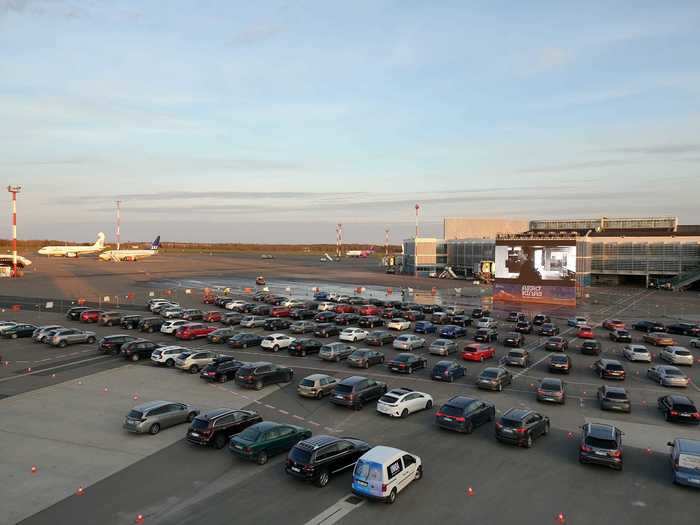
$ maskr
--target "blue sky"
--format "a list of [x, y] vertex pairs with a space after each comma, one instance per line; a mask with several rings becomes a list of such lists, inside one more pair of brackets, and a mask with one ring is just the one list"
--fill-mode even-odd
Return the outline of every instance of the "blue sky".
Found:
[[123, 238], [147, 241], [159, 233], [167, 240], [271, 242], [335, 242], [335, 223], [342, 222], [347, 241], [382, 242], [387, 224], [395, 242], [413, 232], [414, 202], [421, 202], [424, 233], [439, 235], [442, 216], [534, 218], [674, 214], [685, 223], [700, 223], [697, 197], [700, 185], [700, 4], [694, 1], [662, 2], [544, 2], [383, 1], [325, 2], [118, 1], [0, 0], [0, 172], [6, 184], [20, 184], [20, 237], [89, 240], [101, 229], [113, 240], [115, 199], [123, 199]]

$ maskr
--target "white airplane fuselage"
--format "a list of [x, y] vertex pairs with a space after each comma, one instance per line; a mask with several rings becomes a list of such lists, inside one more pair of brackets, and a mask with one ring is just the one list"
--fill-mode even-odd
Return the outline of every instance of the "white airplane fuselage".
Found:
[[103, 252], [99, 256], [100, 259], [106, 261], [134, 261], [150, 257], [157, 254], [157, 250], [111, 250]]

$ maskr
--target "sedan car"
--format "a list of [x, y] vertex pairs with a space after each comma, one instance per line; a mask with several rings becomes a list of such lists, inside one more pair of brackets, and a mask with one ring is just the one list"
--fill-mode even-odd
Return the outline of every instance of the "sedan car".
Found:
[[622, 471], [623, 463], [622, 436], [623, 432], [619, 429], [611, 425], [600, 423], [587, 423], [582, 428], [582, 434], [579, 449], [579, 463], [592, 463], [607, 466]]
[[498, 441], [513, 444], [527, 448], [531, 448], [535, 439], [548, 434], [550, 429], [550, 421], [548, 417], [527, 408], [511, 408], [498, 418], [495, 425], [495, 434]]
[[478, 328], [473, 337], [474, 341], [486, 343], [497, 341], [498, 337], [498, 334], [495, 328]]
[[584, 340], [581, 344], [579, 348], [580, 352], [585, 355], [600, 355], [602, 351], [602, 346], [599, 341], [595, 340]]
[[544, 323], [539, 329], [537, 333], [541, 336], [555, 336], [560, 332], [559, 328], [555, 325], [551, 323]]
[[436, 325], [429, 321], [417, 321], [414, 326], [414, 333], [427, 334], [436, 333], [437, 329]]
[[632, 361], [645, 362], [652, 363], [652, 358], [651, 354], [645, 346], [640, 344], [631, 344], [623, 346], [622, 354], [627, 360]]
[[384, 322], [380, 317], [376, 315], [369, 315], [361, 317], [358, 321], [358, 326], [365, 328], [373, 328], [385, 325]]
[[259, 346], [262, 341], [262, 337], [259, 335], [251, 333], [238, 333], [229, 339], [227, 344], [232, 348], [242, 348], [244, 349], [250, 347]]
[[466, 361], [471, 361], [482, 362], [487, 359], [495, 358], [495, 347], [490, 345], [477, 343], [465, 345], [462, 352], [462, 359]]
[[559, 336], [549, 337], [545, 345], [545, 349], [549, 351], [556, 351], [563, 352], [568, 349], [568, 341], [566, 338]]
[[399, 417], [404, 418], [413, 413], [424, 410], [430, 410], [433, 405], [433, 398], [430, 394], [419, 392], [406, 388], [393, 389], [385, 393], [377, 402], [376, 409], [378, 413], [394, 417]]
[[329, 395], [332, 393], [338, 383], [338, 378], [324, 374], [313, 374], [306, 377], [299, 382], [297, 386], [297, 392], [300, 396], [305, 397], [320, 399], [324, 396]]
[[382, 330], [380, 331], [375, 331], [371, 332], [365, 340], [365, 344], [372, 346], [382, 346], [385, 344], [392, 344], [396, 337], [396, 336], [391, 333], [387, 331]]
[[421, 348], [425, 347], [425, 339], [413, 334], [404, 334], [399, 336], [393, 341], [392, 345], [394, 349], [401, 350], [406, 350], [410, 351]]
[[167, 401], [153, 401], [135, 406], [127, 415], [123, 424], [123, 428], [129, 432], [138, 433], [148, 433], [152, 435], [156, 434], [162, 429], [179, 424], [191, 422], [200, 412], [199, 410], [186, 404]]
[[313, 433], [308, 429], [293, 425], [264, 421], [251, 426], [231, 438], [229, 445], [229, 451], [240, 458], [254, 461], [260, 465], [264, 465], [270, 457], [278, 453], [289, 451], [300, 441], [310, 438]]
[[566, 354], [555, 354], [550, 356], [548, 363], [548, 368], [550, 372], [559, 372], [569, 374], [572, 367], [572, 363], [570, 357]]
[[621, 411], [627, 413], [631, 413], [631, 401], [628, 392], [624, 387], [603, 385], [597, 389], [597, 397], [599, 401], [601, 410]]
[[378, 364], [383, 364], [385, 360], [385, 357], [383, 353], [375, 350], [367, 349], [358, 349], [350, 354], [347, 359], [347, 363], [349, 366], [363, 368], [368, 368], [373, 365]]
[[505, 386], [512, 384], [513, 378], [512, 374], [504, 368], [500, 367], [488, 367], [481, 372], [477, 379], [476, 384], [478, 388], [491, 390], [502, 391]]
[[435, 339], [430, 345], [428, 350], [430, 354], [446, 356], [457, 351], [458, 346], [454, 340], [444, 339]]
[[322, 347], [322, 343], [315, 339], [296, 339], [287, 349], [289, 354], [296, 356], [304, 357], [308, 354], [318, 353]]
[[411, 353], [401, 353], [386, 363], [389, 371], [397, 373], [405, 373], [410, 374], [419, 369], [427, 368], [427, 359]]
[[618, 360], [610, 359], [598, 359], [593, 365], [594, 372], [602, 379], [613, 379], [624, 380], [626, 375], [623, 365]]
[[326, 310], [322, 311], [315, 316], [313, 320], [318, 323], [329, 323], [333, 322], [337, 314], [331, 311]]
[[360, 317], [357, 313], [349, 312], [345, 312], [347, 313], [342, 313], [336, 316], [334, 320], [335, 324], [342, 326], [348, 326], [355, 323], [359, 322]]
[[657, 382], [662, 386], [687, 387], [689, 383], [689, 379], [681, 370], [674, 366], [668, 365], [654, 365], [647, 370], [647, 377], [653, 381]]
[[561, 380], [557, 378], [543, 378], [539, 383], [536, 391], [537, 401], [544, 402], [552, 402], [561, 404], [565, 404], [566, 400], [566, 396], [565, 383]]
[[507, 332], [502, 338], [502, 345], [510, 347], [522, 347], [525, 343], [525, 339], [522, 333], [516, 332]]
[[357, 348], [342, 342], [333, 342], [322, 346], [318, 354], [321, 359], [327, 361], [333, 361], [338, 362], [348, 358]]
[[471, 434], [475, 428], [479, 426], [494, 420], [495, 416], [495, 406], [489, 402], [461, 395], [449, 399], [446, 403], [442, 405], [435, 415], [435, 421], [438, 427], [467, 434]]
[[673, 338], [662, 332], [653, 332], [647, 333], [643, 336], [643, 341], [651, 344], [654, 346], [674, 346], [675, 342]]
[[530, 362], [529, 352], [524, 349], [515, 349], [508, 351], [505, 355], [501, 360], [501, 365], [512, 366], [516, 366], [526, 368], [529, 366]]
[[343, 341], [354, 342], [360, 341], [366, 339], [369, 334], [367, 331], [361, 328], [345, 328], [340, 332], [339, 336], [339, 340]]
[[463, 326], [453, 325], [446, 325], [440, 328], [438, 332], [438, 337], [445, 339], [455, 339], [460, 337], [464, 337], [467, 335], [467, 331]]
[[660, 359], [674, 365], [679, 365], [692, 366], [694, 361], [692, 353], [684, 347], [676, 346], [667, 346], [660, 351], [659, 356]]
[[664, 416], [666, 421], [675, 422], [681, 422], [695, 424], [700, 424], [700, 413], [691, 399], [685, 396], [677, 395], [668, 395], [658, 398], [657, 402], [657, 406]]
[[455, 361], [444, 360], [442, 361], [438, 361], [433, 367], [431, 374], [431, 379], [441, 381], [453, 382], [455, 380], [466, 376], [466, 370], [462, 365]]
[[576, 327], [583, 326], [588, 324], [588, 321], [586, 317], [581, 316], [577, 316], [572, 318], [567, 319], [567, 326], [572, 327]]
[[386, 324], [387, 328], [391, 330], [402, 331], [409, 330], [411, 327], [411, 322], [405, 319], [401, 318], [393, 318]]
[[672, 324], [667, 326], [666, 331], [671, 334], [675, 334], [689, 336], [700, 336], [700, 325], [689, 323], [685, 323], [681, 322], [681, 323]]

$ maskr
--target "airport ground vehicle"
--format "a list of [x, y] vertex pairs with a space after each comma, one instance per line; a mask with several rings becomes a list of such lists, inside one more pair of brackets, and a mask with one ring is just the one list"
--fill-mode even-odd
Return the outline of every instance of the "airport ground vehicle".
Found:
[[406, 350], [410, 351], [421, 348], [425, 347], [425, 339], [415, 335], [411, 334], [404, 334], [399, 336], [394, 339], [392, 345], [394, 349], [401, 350]]
[[286, 367], [266, 362], [258, 362], [254, 363], [248, 363], [238, 369], [235, 378], [237, 384], [244, 387], [253, 388], [256, 390], [260, 390], [265, 386], [273, 384], [290, 382], [293, 377], [293, 369]]
[[347, 361], [348, 365], [353, 367], [368, 368], [373, 365], [378, 364], [383, 364], [385, 360], [385, 357], [383, 353], [376, 350], [366, 349], [357, 349], [348, 356]]
[[495, 357], [496, 350], [494, 346], [478, 343], [466, 344], [462, 352], [462, 359], [466, 361], [471, 361], [482, 362], [487, 359]]
[[647, 370], [647, 377], [663, 386], [683, 387], [687, 387], [689, 383], [689, 379], [681, 370], [674, 366], [668, 365], [654, 365]]
[[221, 383], [234, 379], [238, 369], [247, 363], [238, 360], [230, 356], [221, 356], [214, 359], [212, 363], [203, 367], [200, 373], [200, 378], [215, 381]]
[[128, 342], [122, 345], [121, 351], [123, 358], [135, 361], [142, 359], [150, 358], [153, 352], [157, 349], [165, 345], [163, 345], [143, 339], [136, 339], [136, 340]]
[[476, 383], [478, 388], [491, 390], [502, 391], [505, 386], [512, 384], [513, 377], [509, 371], [501, 367], [488, 367], [481, 372], [477, 379]]
[[593, 365], [594, 372], [602, 379], [613, 379], [624, 380], [626, 375], [623, 365], [618, 360], [610, 359], [598, 359]]
[[690, 351], [683, 347], [677, 346], [667, 346], [661, 350], [658, 356], [662, 360], [674, 365], [678, 365], [693, 366], [694, 358]]
[[223, 449], [232, 437], [249, 427], [262, 421], [262, 417], [256, 412], [249, 410], [237, 410], [226, 408], [218, 408], [201, 413], [192, 420], [185, 437], [189, 443], [202, 446], [212, 446], [218, 449]]
[[294, 342], [294, 338], [282, 333], [272, 334], [263, 338], [260, 344], [261, 348], [271, 350], [276, 352], [282, 349], [288, 348]]
[[657, 401], [657, 406], [664, 416], [666, 421], [690, 423], [693, 424], [700, 424], [700, 413], [696, 407], [695, 403], [691, 399], [686, 396], [680, 395], [669, 395], [660, 397]]
[[441, 428], [469, 434], [471, 434], [475, 428], [486, 423], [494, 420], [495, 416], [495, 406], [491, 403], [483, 401], [478, 399], [460, 395], [453, 397], [440, 407], [435, 416], [435, 422]]
[[623, 466], [622, 431], [611, 425], [599, 423], [588, 423], [582, 426], [582, 434], [579, 449], [579, 462], [583, 464], [587, 463], [591, 463], [610, 467], [617, 470], [622, 470]]
[[386, 393], [387, 387], [385, 383], [377, 381], [360, 376], [351, 376], [340, 381], [336, 386], [330, 398], [332, 403], [353, 408], [357, 410], [361, 409], [365, 403], [376, 400]]
[[544, 401], [557, 403], [561, 404], [565, 404], [566, 400], [566, 393], [565, 384], [561, 379], [555, 378], [544, 378], [538, 383], [536, 397], [537, 401], [544, 402]]
[[431, 378], [434, 380], [452, 382], [457, 379], [466, 375], [466, 370], [462, 365], [455, 361], [443, 360], [437, 362], [433, 367], [431, 374]]
[[267, 421], [263, 421], [250, 426], [238, 434], [232, 437], [229, 444], [229, 452], [243, 459], [253, 460], [260, 465], [264, 465], [271, 456], [288, 451], [300, 441], [311, 437], [312, 433], [309, 429], [298, 426]]
[[190, 422], [199, 414], [199, 410], [186, 404], [167, 401], [153, 401], [135, 406], [127, 415], [124, 422], [123, 427], [127, 431], [135, 433], [148, 433], [152, 435], [156, 434], [162, 429], [179, 424]]
[[64, 347], [74, 344], [86, 343], [91, 344], [96, 341], [96, 336], [95, 332], [69, 328], [59, 329], [54, 332], [49, 341], [51, 346]]
[[396, 500], [398, 493], [405, 489], [412, 481], [422, 479], [422, 463], [421, 458], [398, 449], [382, 446], [377, 446], [367, 452], [357, 461], [353, 474], [352, 489], [353, 493], [359, 496], [384, 501], [392, 505]]
[[137, 339], [137, 337], [128, 335], [109, 335], [111, 336], [106, 336], [99, 340], [98, 345], [98, 351], [105, 353], [110, 353], [114, 355], [120, 354], [122, 345], [126, 343]]
[[688, 439], [678, 438], [667, 443], [671, 448], [670, 455], [670, 460], [672, 472], [672, 481], [677, 484], [700, 488], [700, 441]]
[[548, 434], [550, 429], [550, 421], [548, 417], [529, 409], [517, 408], [511, 408], [504, 413], [496, 422], [495, 427], [495, 434], [498, 441], [522, 446], [527, 448], [531, 448], [535, 439]]
[[410, 414], [418, 411], [431, 409], [433, 405], [433, 398], [431, 395], [406, 388], [393, 389], [384, 394], [377, 402], [376, 409], [378, 413], [384, 414], [393, 417], [406, 417]]
[[548, 368], [550, 372], [559, 372], [569, 374], [573, 365], [569, 356], [565, 354], [555, 354], [550, 357], [548, 363]]
[[175, 367], [184, 371], [188, 371], [192, 374], [196, 374], [203, 368], [213, 363], [215, 359], [219, 357], [216, 353], [208, 351], [193, 351], [189, 352], [182, 352], [175, 360]]
[[427, 359], [424, 358], [412, 353], [401, 353], [387, 362], [387, 367], [391, 372], [412, 374], [416, 370], [422, 369], [427, 367]]
[[289, 452], [285, 469], [288, 474], [298, 479], [312, 482], [320, 487], [326, 487], [332, 475], [339, 473], [354, 466], [359, 458], [370, 449], [369, 444], [358, 439], [323, 435], [318, 435], [298, 442]]
[[446, 356], [457, 351], [457, 344], [454, 340], [444, 339], [435, 339], [430, 345], [428, 350], [430, 354]]
[[319, 399], [326, 395], [330, 395], [333, 391], [338, 382], [337, 378], [324, 374], [313, 374], [306, 377], [299, 382], [297, 386], [297, 393], [303, 397], [315, 398]]
[[599, 401], [601, 410], [623, 411], [628, 413], [631, 412], [631, 403], [630, 398], [625, 388], [617, 386], [602, 385], [597, 392], [597, 397]]

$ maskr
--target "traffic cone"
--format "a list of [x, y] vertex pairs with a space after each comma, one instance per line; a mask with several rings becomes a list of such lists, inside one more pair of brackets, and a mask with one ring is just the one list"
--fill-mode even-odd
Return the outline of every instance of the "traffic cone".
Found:
[[38, 471], [38, 469], [36, 465], [32, 465], [30, 470], [32, 474], [36, 474]]
[[85, 493], [84, 488], [81, 486], [79, 486], [76, 491], [76, 495], [79, 496], [83, 496]]
[[143, 524], [144, 522], [144, 517], [142, 514], [138, 514], [135, 519], [135, 523], [138, 524]]
[[472, 496], [474, 496], [474, 491], [472, 487], [470, 485], [467, 489], [467, 495], [471, 497]]
[[134, 394], [132, 397], [132, 398], [134, 401], [139, 400], [139, 396], [138, 394]]
[[566, 521], [566, 519], [564, 513], [561, 512], [557, 514], [556, 518], [556, 522], [563, 525]]

